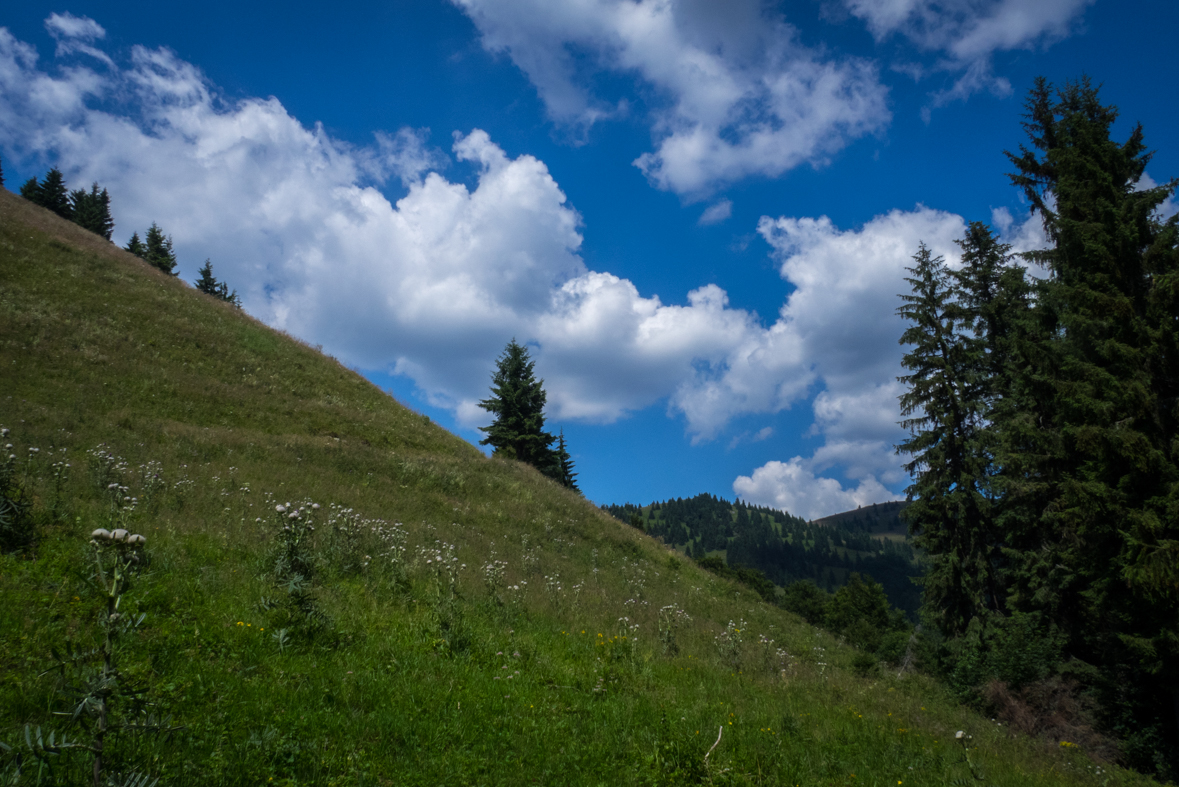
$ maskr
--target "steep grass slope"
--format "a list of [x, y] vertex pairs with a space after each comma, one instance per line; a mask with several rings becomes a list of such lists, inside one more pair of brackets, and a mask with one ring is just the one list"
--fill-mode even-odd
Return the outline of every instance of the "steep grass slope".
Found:
[[[105, 742], [103, 778], [144, 772], [174, 785], [818, 784], [909, 785], [986, 782], [1015, 785], [1147, 783], [1136, 775], [1092, 763], [1081, 749], [1022, 738], [950, 702], [936, 684], [916, 674], [852, 665], [856, 654], [825, 634], [693, 565], [520, 464], [491, 459], [397, 403], [339, 363], [155, 271], [92, 235], [0, 190], [0, 426], [8, 428], [15, 479], [33, 499], [39, 541], [0, 558], [0, 742], [0, 782], [87, 784], [93, 757], [84, 750], [30, 753], [24, 730], [90, 741], [94, 728], [68, 715], [94, 673], [105, 613], [88, 536], [93, 528], [123, 524], [147, 537], [146, 557], [120, 609], [141, 625], [119, 636], [114, 647], [122, 677], [109, 702], [112, 724], [140, 719], [133, 688], [154, 713], [171, 715], [170, 734], [113, 730]], [[81, 658], [55, 669], [54, 657], [68, 644]]]

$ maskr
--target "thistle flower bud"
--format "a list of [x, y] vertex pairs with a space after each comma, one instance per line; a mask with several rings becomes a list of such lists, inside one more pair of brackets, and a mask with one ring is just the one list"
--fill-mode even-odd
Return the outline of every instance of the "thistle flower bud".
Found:
[[94, 530], [91, 535], [92, 539], [97, 542], [105, 541], [110, 539], [111, 535], [109, 531], [102, 528]]
[[964, 731], [960, 730], [958, 731], [957, 731], [955, 735], [955, 739], [959, 740], [965, 737], [965, 735]]
[[127, 538], [127, 543], [132, 546], [136, 547], [140, 547], [144, 545], [147, 539], [141, 534], [133, 534]]
[[299, 514], [296, 512], [291, 512], [288, 516], [289, 519], [294, 520], [298, 518]]
[[111, 532], [110, 537], [116, 542], [124, 542], [129, 534], [127, 530], [120, 528]]
[[310, 506], [313, 510], [317, 510], [320, 508], [320, 504], [314, 503]]
[[116, 483], [110, 483], [107, 488], [110, 489], [117, 489], [119, 485]]
[[284, 513], [286, 510], [285, 506], [281, 504], [277, 504], [275, 508], [275, 511], [279, 513]]

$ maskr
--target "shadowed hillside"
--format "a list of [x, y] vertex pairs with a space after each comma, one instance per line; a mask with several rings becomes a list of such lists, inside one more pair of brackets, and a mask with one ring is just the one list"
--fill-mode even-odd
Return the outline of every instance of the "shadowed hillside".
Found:
[[[0, 190], [0, 423], [9, 447], [0, 490], [5, 496], [0, 594], [0, 784], [90, 784], [96, 740], [102, 740], [102, 777], [124, 785], [145, 773], [162, 785], [879, 784], [1147, 784], [1143, 777], [1093, 762], [1076, 742], [1028, 739], [952, 703], [943, 689], [915, 671], [876, 663], [741, 587], [711, 574], [522, 464], [493, 459], [399, 404], [338, 362], [155, 270], [97, 237]], [[144, 535], [144, 547], [95, 535], [96, 527]], [[95, 572], [96, 554], [122, 575]]]
[[845, 585], [853, 573], [864, 575], [881, 584], [891, 604], [915, 618], [921, 595], [913, 580], [923, 572], [897, 515], [903, 503], [887, 503], [810, 522], [783, 511], [737, 501], [732, 503], [706, 493], [687, 499], [678, 498], [643, 506], [631, 504], [603, 506], [604, 511], [699, 560], [709, 556], [721, 558], [730, 566], [755, 569], [779, 587], [805, 580], [830, 593]]
[[838, 525], [849, 529], [860, 530], [876, 535], [907, 537], [908, 530], [900, 515], [908, 503], [902, 501], [889, 501], [891, 502], [878, 503], [814, 520], [815, 524]]

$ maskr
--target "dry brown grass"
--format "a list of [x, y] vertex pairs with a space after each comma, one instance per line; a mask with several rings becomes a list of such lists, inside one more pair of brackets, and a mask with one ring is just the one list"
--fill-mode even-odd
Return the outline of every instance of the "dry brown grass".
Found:
[[1088, 705], [1080, 694], [1076, 683], [1056, 677], [1013, 689], [1003, 681], [993, 680], [984, 687], [983, 698], [998, 719], [1016, 731], [1046, 740], [1057, 746], [1073, 744], [1080, 746], [1093, 758], [1106, 762], [1116, 761], [1120, 753], [1116, 742], [1096, 731], [1096, 724]]

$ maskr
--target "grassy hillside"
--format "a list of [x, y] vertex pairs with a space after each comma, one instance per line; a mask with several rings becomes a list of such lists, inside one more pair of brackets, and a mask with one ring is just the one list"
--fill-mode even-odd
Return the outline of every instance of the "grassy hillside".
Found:
[[[1146, 784], [1148, 780], [1093, 761], [1077, 742], [1032, 740], [953, 704], [935, 683], [911, 671], [866, 664], [833, 638], [714, 576], [520, 464], [491, 459], [396, 402], [335, 361], [161, 274], [96, 237], [0, 190], [0, 426], [10, 429], [8, 477], [29, 499], [37, 541], [0, 557], [0, 742], [0, 783], [88, 784], [93, 757], [85, 750], [47, 751], [48, 733], [89, 742], [95, 727], [69, 715], [100, 667], [104, 631], [113, 632], [119, 677], [107, 703], [111, 725], [151, 718], [170, 732], [116, 728], [105, 737], [104, 775], [150, 774], [171, 785], [819, 784], [823, 785], [1066, 784]], [[148, 540], [115, 622], [110, 623], [90, 541], [91, 530], [122, 525]], [[307, 583], [292, 579], [295, 564], [311, 576]]]

